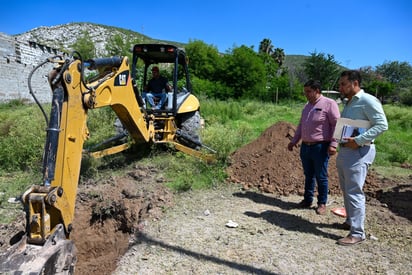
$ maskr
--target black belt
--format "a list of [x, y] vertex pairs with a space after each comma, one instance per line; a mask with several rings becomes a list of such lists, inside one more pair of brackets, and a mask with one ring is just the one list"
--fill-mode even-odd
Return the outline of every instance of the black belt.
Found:
[[308, 142], [302, 141], [302, 144], [304, 144], [308, 146], [316, 145], [320, 144], [331, 143], [328, 141], [322, 141], [312, 142]]

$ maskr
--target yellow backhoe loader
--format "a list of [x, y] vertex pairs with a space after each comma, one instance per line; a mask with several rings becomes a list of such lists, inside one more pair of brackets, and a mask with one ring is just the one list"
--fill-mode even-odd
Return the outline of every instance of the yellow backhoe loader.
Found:
[[[214, 151], [201, 143], [198, 131], [200, 127], [199, 101], [192, 93], [185, 51], [173, 45], [157, 44], [137, 44], [132, 49], [133, 55], [131, 64], [128, 57], [97, 58], [83, 61], [80, 54], [75, 52], [68, 57], [56, 56], [48, 59], [35, 68], [29, 76], [29, 89], [37, 102], [30, 85], [30, 80], [34, 71], [48, 62], [55, 63], [54, 69], [49, 73], [49, 81], [52, 92], [51, 112], [49, 116], [42, 110], [47, 122], [47, 135], [43, 158], [43, 167], [41, 183], [34, 185], [22, 195], [21, 199], [26, 212], [26, 234], [4, 254], [0, 256], [0, 274], [74, 274], [76, 259], [76, 249], [70, 237], [73, 222], [82, 155], [87, 153], [95, 157], [99, 157], [120, 152], [128, 148], [131, 142], [152, 144], [161, 143], [168, 143], [183, 152], [208, 161], [214, 161]], [[94, 109], [108, 106], [112, 108], [118, 119], [116, 123], [119, 135], [115, 137], [116, 144], [98, 151], [84, 150], [84, 142], [90, 137], [87, 125], [88, 112]], [[165, 104], [157, 109], [148, 108], [140, 92], [148, 81], [147, 73], [155, 65], [172, 72], [170, 88]], [[111, 144], [112, 139], [104, 143]]]

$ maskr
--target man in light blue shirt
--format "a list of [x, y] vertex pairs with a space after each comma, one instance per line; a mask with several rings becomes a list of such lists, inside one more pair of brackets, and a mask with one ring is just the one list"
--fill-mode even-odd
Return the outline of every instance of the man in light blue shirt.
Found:
[[375, 97], [365, 92], [360, 88], [361, 84], [361, 76], [359, 71], [351, 70], [342, 72], [339, 81], [339, 92], [348, 100], [341, 114], [341, 118], [347, 118], [355, 120], [366, 120], [370, 122], [371, 126], [367, 131], [354, 137], [345, 138], [346, 142], [340, 144], [339, 152], [337, 157], [336, 164], [339, 176], [340, 186], [343, 192], [345, 209], [347, 214], [346, 222], [341, 226], [350, 230], [349, 235], [338, 240], [338, 244], [343, 245], [352, 245], [357, 244], [365, 240], [366, 236], [364, 228], [365, 212], [365, 196], [363, 189], [369, 166], [373, 163], [376, 152], [374, 142], [375, 138], [388, 129], [388, 123], [380, 101]]

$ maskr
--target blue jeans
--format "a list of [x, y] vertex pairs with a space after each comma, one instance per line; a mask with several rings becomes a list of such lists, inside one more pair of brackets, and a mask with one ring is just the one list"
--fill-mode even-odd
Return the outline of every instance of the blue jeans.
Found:
[[[159, 109], [162, 107], [166, 100], [167, 95], [164, 93], [159, 93], [143, 92], [142, 95], [142, 97], [145, 103], [146, 103], [146, 99], [148, 101], [152, 108]], [[160, 98], [160, 100], [157, 106], [156, 105], [154, 102], [154, 97]]]
[[315, 185], [317, 182], [318, 188], [317, 204], [326, 204], [328, 195], [328, 166], [329, 156], [328, 151], [329, 143], [322, 143], [311, 145], [307, 145], [302, 143], [300, 151], [300, 156], [305, 177], [305, 187], [304, 198], [305, 202], [309, 203], [313, 202], [314, 193], [315, 189]]

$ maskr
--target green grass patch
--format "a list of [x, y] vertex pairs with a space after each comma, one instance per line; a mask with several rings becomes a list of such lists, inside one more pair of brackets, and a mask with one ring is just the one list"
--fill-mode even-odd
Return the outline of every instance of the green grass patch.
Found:
[[19, 212], [20, 214], [23, 209], [23, 205], [20, 203], [9, 203], [8, 200], [11, 199], [19, 199], [23, 192], [27, 189], [34, 184], [39, 184], [41, 179], [37, 179], [35, 174], [30, 173], [26, 171], [18, 171], [20, 172], [8, 173], [0, 173], [0, 224], [6, 224], [12, 221]]
[[398, 166], [379, 166], [375, 164], [374, 166], [373, 164], [373, 169], [379, 174], [384, 177], [389, 178], [399, 178], [404, 179], [410, 181], [411, 174], [411, 170], [410, 169], [406, 169]]

